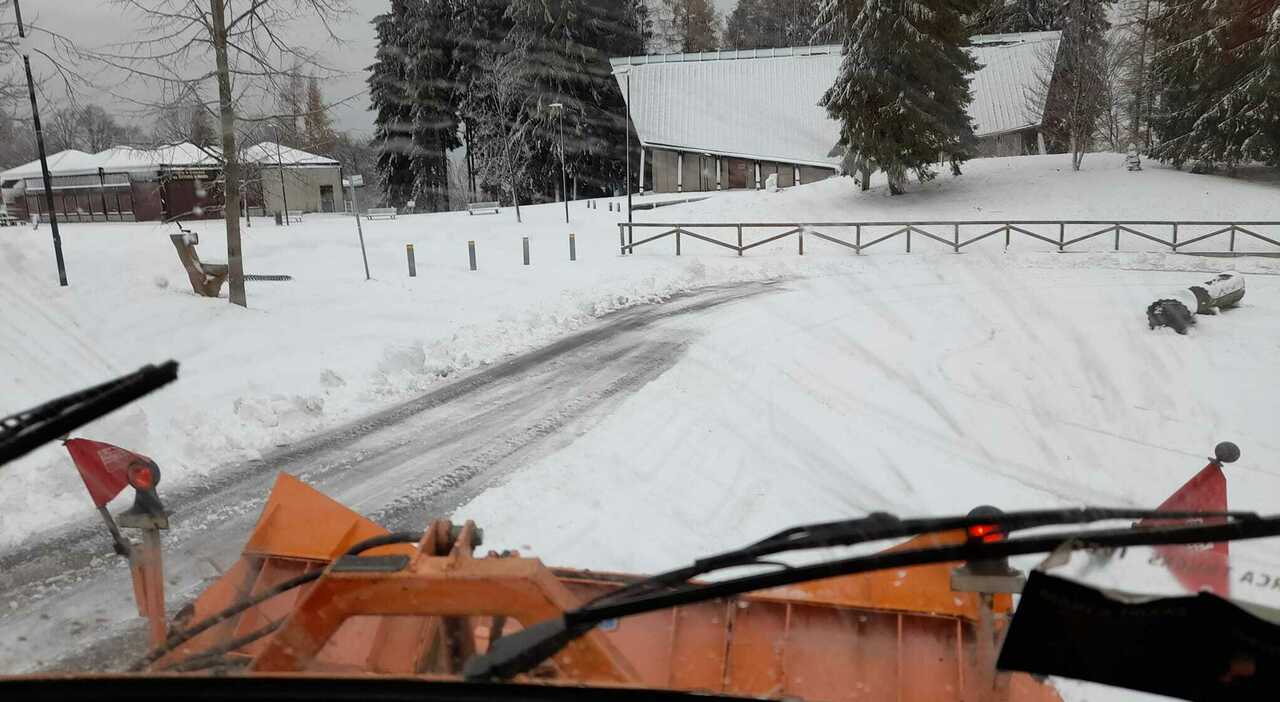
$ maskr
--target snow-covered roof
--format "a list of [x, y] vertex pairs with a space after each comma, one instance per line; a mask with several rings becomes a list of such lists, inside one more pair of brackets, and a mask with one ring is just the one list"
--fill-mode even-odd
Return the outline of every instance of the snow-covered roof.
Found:
[[275, 165], [279, 163], [295, 166], [326, 166], [335, 167], [340, 164], [333, 159], [271, 142], [264, 142], [245, 149], [242, 156], [243, 162], [265, 165]]
[[[99, 168], [108, 173], [152, 173], [161, 169], [218, 167], [221, 149], [214, 147], [203, 148], [188, 142], [149, 148], [118, 146], [93, 154], [72, 150], [67, 150], [50, 155], [48, 161], [51, 176], [67, 176], [97, 174]], [[338, 166], [338, 161], [281, 145], [279, 160], [287, 166]], [[242, 159], [247, 163], [273, 165], [277, 163], [276, 143], [264, 142], [244, 149]], [[6, 181], [41, 177], [41, 169], [39, 159], [0, 173], [0, 180]]]
[[[625, 96], [630, 74], [630, 113], [640, 139], [645, 145], [764, 160], [827, 166], [839, 161], [830, 155], [839, 138], [839, 126], [817, 102], [834, 82], [842, 57], [839, 44], [801, 47], [627, 57], [611, 59], [615, 75]], [[1044, 58], [1056, 55], [1060, 32], [1029, 33], [973, 36], [970, 51], [981, 67], [973, 76], [971, 112], [978, 136], [1002, 133], [1040, 124], [1044, 105], [1032, 105], [1028, 95], [1036, 84]]]

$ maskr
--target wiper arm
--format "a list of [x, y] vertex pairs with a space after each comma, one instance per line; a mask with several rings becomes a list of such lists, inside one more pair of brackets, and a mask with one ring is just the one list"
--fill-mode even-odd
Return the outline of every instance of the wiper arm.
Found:
[[[601, 622], [622, 617], [741, 594], [767, 588], [851, 574], [947, 562], [1000, 558], [1010, 556], [1052, 552], [1064, 547], [1074, 550], [1134, 546], [1187, 544], [1257, 538], [1280, 535], [1280, 515], [1263, 518], [1251, 513], [1160, 512], [1145, 510], [1097, 510], [1111, 516], [1083, 519], [1090, 509], [1061, 511], [1068, 514], [1079, 513], [1081, 520], [1157, 517], [1163, 519], [1234, 517], [1224, 524], [1069, 531], [987, 543], [972, 543], [879, 553], [824, 562], [704, 584], [685, 584], [660, 591], [641, 591], [624, 598], [603, 598], [498, 640], [485, 654], [470, 658], [464, 668], [464, 676], [471, 681], [503, 679], [528, 671]], [[996, 520], [986, 516], [978, 519], [954, 518], [909, 521], [963, 525], [989, 524]], [[1028, 515], [1040, 514], [1046, 520], [1048, 512], [1030, 513], [1005, 514], [1034, 522]], [[691, 571], [696, 566], [671, 573]], [[723, 554], [726, 562], [734, 560]]]
[[697, 576], [728, 568], [761, 564], [760, 559], [774, 554], [819, 548], [849, 546], [875, 541], [916, 536], [921, 534], [961, 529], [979, 525], [994, 525], [1006, 533], [1041, 527], [1065, 524], [1083, 524], [1109, 520], [1178, 519], [1258, 519], [1254, 512], [1180, 512], [1125, 508], [1083, 507], [1069, 509], [1033, 510], [978, 516], [956, 516], [901, 519], [889, 513], [874, 513], [862, 518], [814, 524], [789, 528], [742, 548], [697, 560], [691, 565], [647, 578], [593, 600], [588, 604], [599, 604], [677, 585]]
[[157, 366], [148, 365], [135, 372], [105, 383], [61, 397], [25, 411], [0, 419], [0, 465], [18, 458], [45, 443], [63, 436], [83, 425], [130, 403], [177, 379], [178, 362], [168, 361]]

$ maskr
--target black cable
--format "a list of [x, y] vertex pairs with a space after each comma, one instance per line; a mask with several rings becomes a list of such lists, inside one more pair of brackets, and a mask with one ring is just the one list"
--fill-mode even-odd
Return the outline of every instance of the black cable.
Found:
[[240, 637], [231, 640], [219, 646], [211, 648], [195, 656], [160, 668], [159, 672], [171, 671], [176, 672], [188, 672], [214, 666], [226, 662], [225, 655], [234, 650], [254, 642], [277, 631], [283, 624], [286, 619], [282, 617]]
[[[172, 632], [164, 643], [130, 666], [129, 672], [137, 672], [209, 629], [273, 597], [316, 580], [325, 573], [327, 569], [317, 569], [282, 582], [252, 597], [232, 605], [179, 632]], [[370, 538], [357, 543], [344, 552], [342, 556], [354, 556], [375, 548], [392, 544], [421, 541], [424, 533], [403, 531]]]

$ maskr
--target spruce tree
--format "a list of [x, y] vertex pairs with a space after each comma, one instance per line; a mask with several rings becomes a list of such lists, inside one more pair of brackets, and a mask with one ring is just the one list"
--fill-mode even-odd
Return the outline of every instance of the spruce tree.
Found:
[[409, 61], [406, 38], [406, 31], [411, 0], [392, 0], [390, 11], [374, 19], [378, 43], [375, 63], [371, 66], [368, 80], [372, 110], [376, 111], [373, 145], [377, 152], [378, 186], [388, 204], [400, 207], [413, 198], [415, 181], [412, 160], [412, 106], [409, 99], [407, 77]]
[[1191, 162], [1196, 170], [1206, 171], [1222, 165], [1232, 168], [1244, 162], [1257, 161], [1280, 165], [1280, 0], [1174, 0], [1159, 16], [1154, 26], [1157, 46], [1168, 47], [1156, 52], [1153, 66], [1159, 107], [1151, 123], [1161, 142], [1154, 149], [1154, 155], [1179, 167]]
[[814, 34], [815, 23], [820, 4], [819, 0], [739, 0], [727, 19], [722, 43], [726, 48], [741, 49], [800, 46], [809, 44]]
[[976, 143], [967, 109], [971, 101], [970, 76], [979, 66], [966, 50], [968, 39], [961, 17], [976, 9], [977, 0], [852, 0], [861, 6], [844, 37], [844, 55], [836, 81], [819, 102], [841, 125], [841, 143], [848, 152], [885, 170], [892, 195], [903, 193], [908, 172], [914, 172], [922, 182], [935, 176], [931, 166], [941, 155], [950, 159], [954, 169], [970, 156]]
[[409, 60], [406, 68], [412, 141], [410, 166], [414, 175], [414, 190], [417, 208], [427, 211], [448, 211], [450, 204], [448, 174], [449, 168], [448, 152], [461, 145], [457, 112], [458, 94], [453, 66], [456, 42], [453, 32], [455, 3], [451, 0], [419, 0], [410, 6], [405, 39]]
[[1004, 0], [979, 0], [977, 9], [967, 14], [966, 18], [970, 34], [994, 34], [1050, 31], [1060, 29], [1062, 9], [1060, 0], [1013, 0], [1009, 3]]

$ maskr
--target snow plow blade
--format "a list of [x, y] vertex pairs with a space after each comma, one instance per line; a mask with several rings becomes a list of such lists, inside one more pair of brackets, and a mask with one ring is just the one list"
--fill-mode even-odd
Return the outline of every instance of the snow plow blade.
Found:
[[[480, 538], [474, 523], [456, 526], [443, 519], [430, 522], [419, 543], [375, 547], [357, 557], [342, 555], [354, 544], [387, 531], [290, 476], [281, 474], [238, 563], [205, 591], [172, 629], [179, 638], [185, 628], [310, 572], [315, 579], [230, 615], [151, 663], [150, 671], [219, 672], [236, 668], [253, 674], [338, 673], [424, 676], [433, 679], [460, 680], [463, 662], [494, 639], [554, 617], [636, 580], [639, 576], [545, 567], [540, 560], [509, 553], [475, 554]], [[984, 596], [950, 589], [951, 563], [833, 578], [632, 616], [595, 628], [523, 678], [552, 684], [638, 687], [771, 698], [842, 701], [1061, 702], [1054, 688], [1027, 675], [994, 671], [995, 647], [1011, 609], [1010, 595], [996, 595], [989, 601], [998, 636], [979, 636]], [[963, 532], [926, 534], [894, 548], [961, 543]]]

